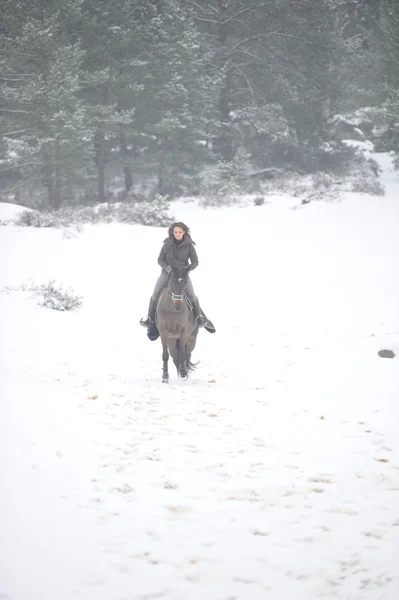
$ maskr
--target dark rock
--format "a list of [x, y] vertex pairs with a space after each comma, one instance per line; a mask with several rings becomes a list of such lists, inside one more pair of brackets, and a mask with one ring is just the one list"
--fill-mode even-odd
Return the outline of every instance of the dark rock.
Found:
[[391, 350], [387, 349], [383, 349], [378, 352], [378, 355], [383, 358], [393, 358], [396, 356], [394, 352]]

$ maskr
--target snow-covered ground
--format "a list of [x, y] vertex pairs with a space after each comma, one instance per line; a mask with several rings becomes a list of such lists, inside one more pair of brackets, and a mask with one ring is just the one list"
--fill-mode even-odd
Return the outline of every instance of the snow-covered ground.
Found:
[[184, 202], [173, 206], [173, 213], [191, 226], [201, 265], [191, 276], [205, 311], [217, 326], [216, 336], [201, 330], [193, 358], [201, 361], [188, 382], [178, 381], [172, 363], [170, 386], [161, 385], [161, 342], [150, 343], [137, 321], [144, 313], [159, 269], [156, 260], [166, 230], [123, 225], [86, 226], [82, 231], [4, 227], [0, 228], [0, 287], [16, 287], [32, 278], [39, 285], [53, 279], [83, 297], [83, 307], [77, 312], [57, 312], [38, 306], [27, 292], [1, 292], [0, 517], [0, 600], [286, 600], [396, 600], [399, 596], [399, 379], [398, 359], [379, 358], [378, 351], [386, 347], [399, 355], [399, 181], [386, 156], [381, 157], [386, 195], [382, 198], [349, 194], [339, 203], [313, 203], [291, 211], [296, 199], [277, 196], [261, 207], [201, 209]]

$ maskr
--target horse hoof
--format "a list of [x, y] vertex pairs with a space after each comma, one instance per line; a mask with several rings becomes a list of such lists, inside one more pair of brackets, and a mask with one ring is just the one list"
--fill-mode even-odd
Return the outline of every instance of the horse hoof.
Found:
[[183, 371], [179, 373], [179, 377], [184, 381], [186, 381], [188, 378], [188, 373], [185, 371]]
[[165, 375], [162, 379], [162, 383], [167, 383], [168, 385], [169, 381], [169, 377], [165, 377]]

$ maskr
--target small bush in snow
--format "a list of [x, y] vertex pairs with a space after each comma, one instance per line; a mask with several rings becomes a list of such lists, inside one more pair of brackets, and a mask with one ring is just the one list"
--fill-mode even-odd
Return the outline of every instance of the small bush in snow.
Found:
[[202, 186], [203, 198], [201, 204], [207, 206], [218, 206], [226, 204], [230, 204], [238, 201], [238, 196], [244, 192], [259, 191], [259, 183], [248, 176], [250, 165], [248, 156], [242, 147], [237, 152], [232, 162], [220, 161], [215, 169], [211, 170], [204, 181]]
[[385, 190], [383, 186], [379, 180], [375, 179], [374, 180], [369, 178], [365, 179], [361, 177], [357, 177], [352, 183], [351, 191], [363, 193], [368, 194], [375, 196], [382, 196], [385, 194]]
[[340, 141], [323, 142], [315, 151], [314, 160], [314, 167], [313, 172], [321, 170], [325, 172], [330, 172], [339, 175], [345, 176], [347, 171], [355, 157], [356, 149]]
[[56, 226], [56, 222], [55, 215], [50, 213], [46, 211], [42, 212], [35, 210], [23, 210], [19, 215], [14, 221], [14, 224], [19, 226], [36, 227], [40, 228], [43, 227], [52, 227]]
[[150, 202], [133, 202], [103, 203], [95, 206], [75, 207], [65, 207], [53, 212], [40, 212], [35, 210], [23, 211], [13, 223], [17, 225], [31, 227], [67, 227], [73, 225], [119, 222], [132, 224], [137, 223], [150, 226], [166, 227], [173, 219], [168, 213], [169, 203], [167, 198], [158, 195]]
[[164, 227], [169, 225], [171, 218], [168, 214], [169, 204], [168, 198], [157, 193], [152, 201], [143, 203], [139, 202], [127, 203], [121, 203], [117, 205], [110, 205], [111, 211], [113, 213], [115, 221], [126, 223], [139, 223], [143, 225]]
[[303, 205], [315, 201], [327, 201], [331, 202], [339, 200], [340, 188], [340, 182], [339, 178], [331, 173], [319, 172], [314, 174], [300, 178], [297, 178], [295, 186], [292, 192], [293, 196], [301, 199], [301, 204]]
[[82, 298], [75, 295], [75, 294], [71, 288], [64, 289], [62, 285], [56, 285], [53, 279], [46, 284], [39, 285], [31, 280], [27, 283], [21, 284], [17, 287], [6, 287], [0, 291], [8, 293], [12, 291], [16, 291], [29, 292], [39, 299], [38, 305], [48, 308], [60, 311], [70, 311], [80, 308], [82, 304]]
[[350, 180], [351, 184], [350, 191], [370, 194], [374, 196], [379, 196], [384, 195], [385, 191], [384, 188], [379, 179], [379, 170], [378, 165], [374, 159], [369, 155], [365, 153], [366, 154], [359, 154], [351, 172], [350, 173]]
[[62, 311], [68, 311], [80, 308], [82, 304], [82, 298], [75, 295], [72, 289], [69, 288], [64, 290], [62, 285], [57, 287], [54, 281], [51, 281], [46, 284], [39, 286], [35, 291], [35, 293], [42, 296], [40, 304], [45, 307], [55, 310]]
[[223, 204], [227, 204], [235, 201], [236, 197], [240, 192], [240, 187], [237, 182], [234, 170], [234, 166], [232, 163], [220, 162], [219, 163], [216, 168], [208, 173], [205, 182], [204, 180], [202, 191], [204, 197], [200, 204], [207, 206], [219, 206]]
[[384, 194], [384, 189], [379, 179], [379, 169], [378, 164], [373, 157], [374, 153], [374, 148], [372, 143], [368, 141], [364, 141], [346, 140], [343, 146], [347, 146], [352, 154], [352, 158], [346, 163], [345, 168], [334, 169], [327, 171], [320, 171], [311, 175], [309, 180], [310, 184], [307, 190], [304, 186], [299, 186], [295, 195], [302, 197], [302, 204], [317, 200], [335, 201], [340, 198], [341, 193], [346, 191], [370, 194], [375, 196]]

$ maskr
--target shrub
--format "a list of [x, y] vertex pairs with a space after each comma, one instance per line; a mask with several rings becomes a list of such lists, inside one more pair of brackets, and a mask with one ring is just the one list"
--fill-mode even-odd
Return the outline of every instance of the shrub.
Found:
[[75, 295], [71, 288], [64, 289], [62, 285], [57, 286], [53, 280], [46, 284], [38, 286], [36, 289], [32, 290], [36, 295], [41, 296], [40, 305], [54, 310], [63, 311], [71, 311], [80, 308], [82, 304], [82, 298]]
[[64, 207], [56, 211], [43, 211], [31, 210], [23, 211], [14, 221], [14, 225], [32, 227], [67, 227], [73, 225], [119, 222], [124, 223], [137, 223], [149, 226], [165, 227], [174, 219], [168, 214], [169, 204], [168, 199], [157, 194], [151, 202], [141, 202], [135, 201], [131, 202], [103, 203], [95, 206], [75, 207]]
[[47, 308], [64, 312], [74, 310], [80, 308], [82, 304], [82, 298], [76, 295], [71, 288], [64, 289], [62, 285], [57, 285], [52, 279], [46, 284], [39, 285], [31, 280], [27, 283], [21, 284], [17, 287], [6, 287], [0, 291], [8, 293], [12, 291], [18, 291], [29, 292], [38, 298], [38, 304]]

